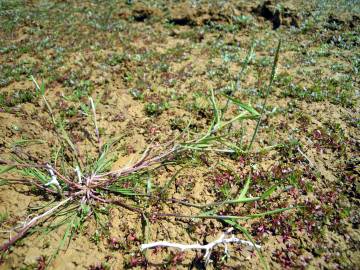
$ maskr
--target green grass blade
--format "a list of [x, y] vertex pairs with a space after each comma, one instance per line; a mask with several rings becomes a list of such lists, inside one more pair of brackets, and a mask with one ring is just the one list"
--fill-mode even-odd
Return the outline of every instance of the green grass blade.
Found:
[[258, 248], [257, 248], [255, 244], [256, 244], [250, 233], [249, 233], [247, 229], [240, 225], [236, 221], [232, 220], [224, 220], [224, 221], [233, 227], [241, 231], [246, 237], [254, 246], [254, 248], [256, 251], [260, 259], [262, 265], [265, 270], [268, 270], [269, 268], [268, 264], [266, 260], [262, 254], [262, 251]]
[[33, 144], [42, 144], [47, 143], [43, 140], [37, 139], [32, 140], [24, 139], [20, 139], [15, 141], [12, 143], [13, 148], [15, 146], [21, 146]]
[[25, 176], [29, 176], [36, 179], [42, 184], [44, 185], [48, 183], [50, 179], [48, 175], [47, 175], [41, 171], [35, 168], [25, 168], [20, 170], [20, 172]]
[[177, 171], [165, 184], [162, 188], [160, 192], [162, 194], [164, 194], [171, 184], [175, 181], [177, 176], [187, 167], [185, 166], [183, 167], [182, 167], [178, 170]]
[[127, 196], [132, 196], [139, 195], [133, 191], [134, 190], [119, 187], [117, 186], [111, 186], [106, 189], [108, 190], [115, 193], [121, 194]]
[[[240, 88], [240, 84], [241, 80], [247, 69], [247, 68], [251, 61], [254, 54], [255, 45], [256, 45], [255, 41], [253, 40], [245, 58], [245, 59], [243, 62], [241, 70], [238, 75], [236, 79], [236, 81], [232, 90], [229, 95], [232, 96], [233, 96], [236, 91]], [[229, 106], [230, 102], [229, 98], [226, 103], [226, 104], [222, 110], [222, 117], [225, 114]]]
[[275, 78], [277, 64], [278, 62], [280, 49], [281, 47], [281, 40], [279, 40], [275, 55], [274, 60], [272, 67], [272, 73], [271, 71], [270, 81], [268, 85], [264, 100], [262, 105], [262, 109], [259, 117], [250, 143], [248, 149], [248, 151], [250, 151], [252, 147], [254, 141], [257, 135], [258, 131], [262, 118], [263, 115], [265, 111], [265, 107], [272, 88], [273, 82]]
[[264, 212], [255, 214], [252, 214], [244, 216], [239, 216], [219, 215], [202, 215], [192, 216], [192, 218], [212, 218], [222, 220], [230, 219], [239, 220], [245, 220], [257, 218], [269, 215], [277, 214], [282, 212], [298, 208], [299, 207], [289, 207], [285, 208], [281, 208]]
[[214, 114], [214, 116], [215, 126], [219, 124], [221, 120], [221, 113], [218, 108], [216, 102], [214, 93], [213, 89], [211, 89], [211, 93], [210, 100], [213, 108]]
[[242, 190], [238, 198], [240, 200], [244, 199], [247, 193], [250, 186], [251, 180], [251, 179], [252, 178], [248, 177]]
[[225, 127], [234, 122], [238, 120], [251, 119], [257, 118], [257, 115], [256, 117], [252, 115], [249, 115], [245, 112], [242, 113], [236, 116], [230, 120], [225, 122], [220, 123], [216, 128], [216, 130], [220, 130]]
[[277, 189], [278, 185], [274, 185], [271, 187], [262, 194], [261, 197], [262, 200], [267, 198]]
[[258, 111], [257, 111], [251, 106], [243, 103], [239, 100], [233, 97], [231, 97], [227, 95], [223, 94], [225, 97], [229, 99], [234, 103], [244, 110], [248, 111], [248, 112], [254, 116], [256, 116], [256, 117], [260, 115]]
[[15, 168], [17, 167], [15, 166], [2, 166], [1, 164], [0, 169], [0, 174], [2, 174], [10, 171], [14, 169]]

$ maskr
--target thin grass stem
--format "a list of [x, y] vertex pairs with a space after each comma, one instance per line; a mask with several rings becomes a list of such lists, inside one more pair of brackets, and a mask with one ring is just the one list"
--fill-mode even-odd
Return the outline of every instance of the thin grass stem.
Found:
[[255, 139], [257, 135], [263, 116], [265, 112], [265, 107], [272, 88], [273, 82], [275, 78], [276, 72], [276, 68], [278, 63], [279, 55], [281, 44], [281, 40], [279, 40], [275, 55], [273, 64], [272, 66], [272, 70], [269, 83], [266, 91], [264, 99], [262, 104], [261, 111], [260, 115], [257, 121], [256, 127], [247, 150], [247, 151], [251, 151], [252, 146]]

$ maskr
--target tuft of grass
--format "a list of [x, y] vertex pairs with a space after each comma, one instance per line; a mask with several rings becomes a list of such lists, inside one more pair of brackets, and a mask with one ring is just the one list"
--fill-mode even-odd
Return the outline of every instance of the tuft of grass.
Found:
[[17, 90], [10, 94], [6, 93], [8, 92], [0, 93], [0, 106], [5, 107], [14, 107], [20, 104], [26, 103], [30, 103], [34, 101], [36, 97], [35, 93], [31, 90], [27, 89], [20, 89], [22, 90]]
[[0, 225], [6, 221], [7, 220], [9, 216], [8, 212], [0, 212]]
[[145, 111], [147, 115], [153, 116], [157, 116], [164, 112], [165, 110], [169, 109], [169, 105], [170, 106], [168, 102], [161, 102], [157, 103], [151, 102], [145, 105]]
[[[111, 170], [121, 137], [102, 144], [96, 118], [97, 114], [93, 99], [89, 97], [92, 113], [88, 110], [88, 115], [92, 115], [93, 119], [95, 138], [93, 142], [98, 144], [98, 156], [84, 160], [83, 156], [64, 127], [63, 119], [54, 113], [46, 96], [45, 83], [39, 85], [33, 76], [31, 77], [53, 123], [56, 132], [60, 147], [55, 153], [54, 164], [35, 164], [28, 160], [14, 159], [14, 161], [1, 161], [8, 166], [2, 168], [2, 174], [12, 169], [16, 173], [24, 177], [24, 179], [5, 179], [7, 184], [18, 183], [29, 184], [44, 195], [53, 197], [52, 202], [33, 210], [33, 217], [30, 221], [26, 221], [14, 236], [0, 246], [1, 250], [5, 251], [17, 241], [30, 233], [50, 232], [61, 226], [66, 226], [66, 230], [55, 253], [47, 260], [48, 264], [58, 253], [75, 235], [83, 230], [85, 222], [90, 218], [95, 218], [98, 222], [102, 205], [117, 205], [137, 213], [143, 219], [143, 223], [148, 227], [150, 218], [160, 218], [173, 217], [191, 219], [216, 219], [229, 223], [244, 220], [254, 219], [283, 212], [295, 207], [279, 208], [241, 216], [232, 214], [222, 214], [223, 207], [227, 205], [244, 204], [267, 200], [274, 192], [280, 190], [280, 184], [273, 185], [258, 196], [254, 197], [247, 195], [251, 185], [250, 177], [246, 180], [242, 188], [238, 190], [238, 195], [234, 197], [224, 189], [224, 200], [202, 205], [167, 198], [167, 191], [170, 185], [181, 171], [180, 169], [164, 186], [156, 186], [151, 179], [152, 172], [161, 167], [172, 164], [184, 164], [183, 156], [210, 152], [221, 155], [249, 153], [253, 142], [257, 134], [261, 119], [275, 76], [275, 70], [279, 55], [280, 41], [276, 52], [269, 84], [263, 105], [263, 110], [260, 114], [253, 106], [244, 103], [232, 96], [234, 92], [226, 94], [222, 92], [216, 93], [212, 88], [207, 98], [212, 110], [212, 119], [208, 128], [205, 133], [201, 134], [190, 132], [191, 123], [184, 127], [180, 136], [173, 141], [161, 146], [157, 145], [151, 145], [144, 151], [139, 159], [131, 162], [120, 169]], [[235, 132], [231, 132], [232, 124], [247, 120], [258, 121], [249, 147], [245, 148], [233, 137]], [[198, 214], [189, 216], [173, 213], [156, 213], [149, 210], [153, 204], [159, 202], [176, 203], [199, 209]], [[155, 104], [147, 109], [149, 114], [156, 115], [160, 113], [163, 108]], [[230, 117], [224, 115], [231, 103], [237, 107], [237, 114]], [[244, 72], [249, 62], [252, 49], [250, 49], [239, 77]], [[99, 241], [99, 235], [93, 235], [93, 241]], [[90, 93], [86, 90], [79, 98]], [[245, 230], [237, 225], [242, 231], [246, 234]], [[85, 84], [85, 90], [90, 84]]]

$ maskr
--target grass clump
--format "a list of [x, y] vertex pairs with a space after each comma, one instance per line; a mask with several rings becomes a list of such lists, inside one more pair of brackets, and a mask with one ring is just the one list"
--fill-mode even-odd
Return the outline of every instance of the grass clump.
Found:
[[[196, 153], [205, 153], [210, 152], [221, 155], [242, 154], [249, 154], [257, 134], [264, 111], [259, 113], [255, 108], [248, 104], [243, 103], [233, 96], [234, 92], [228, 93], [217, 92], [210, 90], [208, 101], [212, 109], [212, 121], [204, 134], [192, 133], [190, 127], [191, 123], [182, 128], [180, 135], [173, 140], [161, 145], [157, 144], [150, 145], [141, 154], [140, 158], [118, 169], [112, 169], [113, 164], [121, 138], [114, 139], [103, 143], [99, 130], [95, 103], [90, 96], [89, 99], [93, 123], [95, 138], [97, 145], [97, 156], [84, 160], [84, 156], [68, 134], [60, 117], [55, 115], [46, 97], [44, 84], [39, 85], [36, 80], [32, 77], [39, 95], [48, 111], [55, 128], [58, 140], [59, 149], [52, 162], [41, 164], [22, 159], [16, 158], [12, 161], [6, 161], [0, 160], [2, 174], [10, 171], [23, 177], [19, 179], [14, 179], [3, 177], [7, 184], [18, 183], [29, 185], [53, 198], [50, 203], [36, 210], [33, 214], [33, 218], [23, 223], [16, 231], [9, 240], [1, 245], [0, 249], [5, 251], [17, 241], [32, 232], [50, 231], [64, 225], [67, 228], [59, 245], [58, 251], [82, 229], [84, 223], [90, 218], [99, 219], [104, 205], [117, 205], [134, 212], [148, 225], [148, 219], [172, 217], [190, 219], [217, 219], [229, 224], [241, 230], [252, 243], [251, 235], [236, 221], [252, 219], [275, 214], [291, 209], [293, 207], [285, 207], [241, 216], [234, 214], [223, 214], [220, 207], [236, 204], [245, 204], [265, 200], [278, 189], [278, 183], [258, 196], [253, 197], [248, 195], [252, 180], [248, 177], [245, 182], [234, 197], [224, 189], [223, 200], [205, 204], [200, 204], [167, 198], [167, 191], [174, 178], [162, 186], [154, 186], [149, 175], [157, 169], [164, 166], [182, 163], [184, 156]], [[233, 136], [232, 126], [237, 122], [246, 121], [258, 122], [249, 145], [239, 144]], [[152, 212], [150, 207], [161, 202], [174, 203], [198, 209], [198, 213], [194, 215], [187, 215], [172, 213]], [[280, 42], [276, 52], [271, 77], [262, 108], [266, 106], [266, 100], [270, 93], [275, 74], [280, 48]], [[163, 104], [151, 103], [146, 106], [146, 110], [149, 115], [158, 115], [168, 107]], [[235, 106], [237, 110], [236, 115], [231, 117], [225, 115], [230, 106]], [[86, 95], [91, 84], [83, 83], [85, 90], [80, 92]], [[98, 236], [94, 235], [93, 241], [98, 241]], [[49, 264], [53, 257], [48, 259]], [[40, 223], [46, 226], [40, 227]]]
[[92, 82], [89, 80], [82, 80], [78, 82], [80, 83], [75, 84], [68, 97], [69, 100], [72, 101], [77, 102], [91, 95], [93, 91], [94, 87]]
[[12, 107], [16, 106], [20, 104], [33, 102], [35, 99], [35, 94], [32, 90], [28, 89], [23, 90], [22, 88], [21, 90], [17, 90], [11, 94], [11, 95], [6, 92], [0, 94], [0, 102], [1, 106], [8, 107]]
[[160, 102], [158, 103], [152, 102], [145, 104], [145, 111], [147, 115], [151, 116], [155, 116], [159, 115], [169, 108], [169, 103], [167, 102]]

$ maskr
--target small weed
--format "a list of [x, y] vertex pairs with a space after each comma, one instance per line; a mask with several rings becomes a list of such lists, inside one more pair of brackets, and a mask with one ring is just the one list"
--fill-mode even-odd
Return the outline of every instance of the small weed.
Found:
[[164, 102], [156, 103], [152, 102], [145, 105], [145, 110], [148, 115], [153, 116], [157, 116], [161, 114], [166, 110], [169, 109], [170, 106], [168, 102]]
[[12, 107], [25, 103], [30, 103], [34, 101], [36, 97], [36, 93], [32, 90], [31, 89], [27, 89], [25, 90], [16, 90], [12, 93], [10, 94], [6, 92], [2, 93], [0, 93], [0, 105], [4, 107]]
[[35, 72], [35, 65], [34, 63], [30, 63], [25, 61], [20, 63], [16, 65], [11, 65], [9, 64], [0, 66], [0, 86], [3, 87], [8, 85], [12, 82], [14, 81], [18, 81], [21, 79], [28, 77]]
[[72, 90], [70, 95], [68, 97], [69, 100], [74, 101], [78, 101], [91, 95], [94, 88], [92, 82], [88, 80], [82, 80], [77, 84], [76, 84]]
[[282, 93], [284, 97], [291, 97], [316, 102], [327, 100], [335, 104], [340, 104], [346, 107], [352, 108], [356, 102], [354, 98], [354, 90], [352, 83], [347, 78], [343, 78], [339, 80], [331, 79], [322, 79], [316, 80], [314, 84], [310, 87], [302, 87], [291, 82], [293, 80], [289, 77], [281, 77], [282, 83], [290, 83], [283, 88], [285, 88]]
[[144, 95], [143, 95], [142, 91], [141, 91], [137, 89], [131, 89], [130, 92], [131, 96], [136, 100], [142, 100], [144, 99]]
[[100, 263], [98, 264], [92, 265], [87, 269], [90, 270], [109, 270], [111, 269], [111, 265], [110, 265], [107, 263]]
[[4, 223], [7, 219], [8, 219], [9, 215], [7, 212], [0, 212], [0, 224]]
[[111, 66], [114, 66], [122, 63], [128, 59], [128, 56], [125, 54], [114, 54], [110, 56], [106, 61], [107, 64]]
[[94, 234], [91, 236], [90, 240], [96, 244], [97, 244], [99, 243], [101, 239], [101, 235], [99, 231], [97, 229]]

